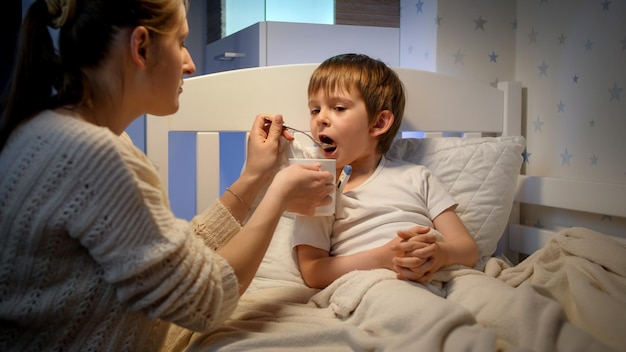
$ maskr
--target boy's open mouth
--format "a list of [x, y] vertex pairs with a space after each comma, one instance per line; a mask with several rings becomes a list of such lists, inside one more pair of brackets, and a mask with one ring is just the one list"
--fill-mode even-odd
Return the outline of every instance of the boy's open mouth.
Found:
[[337, 147], [336, 146], [334, 143], [334, 141], [330, 137], [323, 135], [319, 135], [319, 138], [320, 142], [325, 143], [331, 145], [323, 149], [324, 151], [328, 153], [331, 153], [335, 151]]

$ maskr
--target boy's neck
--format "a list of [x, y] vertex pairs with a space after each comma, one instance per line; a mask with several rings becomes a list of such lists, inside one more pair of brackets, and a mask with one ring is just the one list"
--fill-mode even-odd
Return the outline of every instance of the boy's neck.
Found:
[[[357, 187], [363, 183], [374, 173], [382, 159], [382, 153], [375, 153], [368, 156], [359, 159], [354, 161], [350, 164], [352, 168], [352, 173], [344, 191], [348, 191]], [[339, 168], [337, 178], [341, 172], [341, 168]]]

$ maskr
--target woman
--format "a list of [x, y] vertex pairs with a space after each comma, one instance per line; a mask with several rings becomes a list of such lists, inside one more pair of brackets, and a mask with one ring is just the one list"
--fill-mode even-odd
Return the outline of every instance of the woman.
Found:
[[[316, 206], [328, 204], [333, 190], [331, 173], [317, 171], [319, 167], [292, 166], [277, 173], [279, 140], [283, 134], [281, 115], [269, 117], [274, 121], [268, 129], [262, 115], [255, 118], [248, 145], [249, 160], [241, 176], [215, 204], [189, 222], [174, 218], [153, 165], [130, 141], [123, 131], [141, 114], [166, 115], [176, 112], [184, 74], [192, 74], [196, 68], [183, 43], [188, 33], [186, 0], [37, 0], [25, 16], [17, 65], [0, 126], [0, 260], [0, 350], [159, 350], [163, 345], [171, 322], [196, 331], [209, 331], [228, 317], [255, 274], [280, 216], [286, 210], [312, 215]], [[54, 48], [47, 26], [60, 29], [58, 55]], [[250, 207], [261, 190], [267, 191], [251, 216]]]

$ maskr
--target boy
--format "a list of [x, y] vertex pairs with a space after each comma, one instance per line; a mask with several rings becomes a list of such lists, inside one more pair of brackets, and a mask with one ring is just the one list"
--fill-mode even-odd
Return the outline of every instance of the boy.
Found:
[[396, 73], [382, 62], [364, 55], [344, 54], [327, 59], [313, 72], [308, 89], [311, 131], [314, 138], [333, 146], [320, 151], [325, 158], [335, 158], [338, 174], [345, 165], [351, 165], [352, 173], [342, 193], [337, 195], [337, 206], [335, 216], [296, 217], [293, 245], [297, 252], [299, 266], [305, 283], [310, 287], [323, 288], [350, 271], [386, 268], [396, 271], [398, 278], [427, 283], [434, 273], [442, 267], [453, 264], [461, 264], [472, 267], [476, 264], [478, 253], [476, 245], [454, 210], [457, 204], [431, 172], [423, 166], [386, 158], [384, 154], [388, 151], [400, 127], [405, 103], [404, 88]]

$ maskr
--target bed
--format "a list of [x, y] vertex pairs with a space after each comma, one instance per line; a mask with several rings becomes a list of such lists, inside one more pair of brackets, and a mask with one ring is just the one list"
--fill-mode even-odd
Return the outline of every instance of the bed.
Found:
[[[282, 217], [269, 248], [251, 286], [243, 296], [236, 311], [222, 327], [210, 333], [181, 334], [189, 351], [244, 351], [317, 350], [321, 351], [494, 350], [626, 350], [626, 239], [590, 227], [540, 228], [525, 223], [523, 213], [525, 205], [565, 208], [580, 212], [626, 218], [626, 186], [546, 178], [521, 175], [525, 142], [522, 132], [522, 87], [520, 82], [499, 82], [497, 88], [439, 74], [410, 69], [395, 68], [406, 87], [408, 99], [401, 133], [389, 154], [430, 167], [460, 203], [456, 210], [479, 246], [480, 262], [475, 268], [452, 266], [439, 271], [428, 286], [398, 280], [388, 270], [356, 271], [345, 275], [323, 290], [310, 289], [302, 282], [290, 244], [294, 218], [287, 214]], [[245, 133], [258, 113], [282, 113], [287, 124], [300, 129], [309, 129], [305, 87], [316, 64], [300, 64], [236, 70], [186, 79], [179, 112], [167, 117], [146, 117], [146, 154], [157, 166], [165, 185], [177, 161], [170, 154], [169, 135], [181, 131], [193, 133], [195, 141], [195, 208], [201, 210], [213, 202], [224, 190], [223, 173], [217, 172], [232, 155], [221, 140], [227, 131]], [[296, 134], [298, 148], [307, 148], [306, 140]]]

